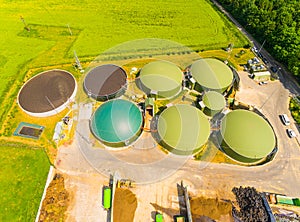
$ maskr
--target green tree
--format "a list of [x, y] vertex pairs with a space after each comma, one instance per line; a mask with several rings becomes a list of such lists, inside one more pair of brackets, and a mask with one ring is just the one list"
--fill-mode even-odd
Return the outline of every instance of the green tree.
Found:
[[300, 78], [300, 26], [300, 1], [296, 0], [288, 0], [290, 1], [282, 0], [219, 0], [220, 3], [259, 41], [266, 41], [265, 47], [272, 53], [274, 57], [287, 66], [292, 73]]

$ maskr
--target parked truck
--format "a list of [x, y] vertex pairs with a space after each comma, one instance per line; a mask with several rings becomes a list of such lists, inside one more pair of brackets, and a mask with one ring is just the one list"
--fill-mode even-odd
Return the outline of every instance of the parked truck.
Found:
[[111, 207], [111, 201], [112, 197], [111, 188], [107, 186], [105, 186], [103, 190], [103, 205], [104, 209], [109, 210]]
[[155, 218], [155, 222], [163, 222], [164, 220], [163, 219], [163, 215], [160, 213], [156, 213]]
[[291, 197], [281, 194], [269, 193], [265, 193], [266, 196], [269, 202], [273, 204], [284, 204], [289, 205], [300, 206], [300, 200], [299, 198]]

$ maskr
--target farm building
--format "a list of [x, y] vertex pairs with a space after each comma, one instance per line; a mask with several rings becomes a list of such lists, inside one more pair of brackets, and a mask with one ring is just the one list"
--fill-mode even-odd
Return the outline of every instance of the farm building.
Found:
[[138, 106], [131, 102], [127, 100], [119, 99], [115, 99], [104, 103], [97, 109], [91, 118], [90, 123], [90, 128], [94, 136], [106, 145], [113, 147], [117, 147], [128, 146], [137, 139], [142, 131], [143, 123], [143, 118], [142, 113]]
[[203, 146], [207, 141], [209, 137], [210, 131], [210, 126], [209, 122], [207, 118], [200, 110], [193, 106], [181, 104], [178, 104], [167, 108], [159, 115], [157, 125], [159, 143], [171, 152], [180, 155], [190, 155], [200, 151]]
[[262, 71], [260, 72], [254, 72], [251, 74], [251, 78], [252, 78], [257, 81], [266, 81], [270, 80], [271, 76], [271, 73], [268, 71]]
[[204, 58], [206, 59], [201, 59], [194, 62], [189, 68], [190, 73], [192, 76], [196, 81], [194, 88], [199, 91], [203, 91], [212, 90], [217, 91], [223, 93], [228, 88], [231, 86], [233, 79], [233, 75], [232, 71], [226, 64], [219, 60], [212, 58]]
[[149, 96], [154, 96], [158, 98], [169, 98], [173, 97], [178, 94], [181, 90], [183, 75], [182, 71], [174, 64], [170, 62], [166, 61], [155, 61], [150, 63], [149, 63], [142, 68], [139, 74], [139, 78], [136, 81], [137, 86]]
[[116, 98], [124, 94], [126, 90], [127, 80], [127, 75], [124, 69], [118, 66], [111, 64], [107, 64], [98, 66], [90, 70], [86, 76], [84, 80], [83, 87], [84, 85], [84, 90], [87, 94], [89, 96], [96, 100], [101, 101], [107, 101], [105, 100]]
[[247, 164], [258, 163], [266, 158], [265, 157], [271, 153], [275, 147], [276, 143], [276, 139], [273, 130], [267, 121], [257, 114], [253, 112], [245, 110], [238, 109], [230, 112], [222, 119], [220, 131], [221, 141], [221, 146], [224, 152], [233, 159], [241, 163]]
[[19, 93], [17, 98], [19, 106], [23, 111], [32, 116], [37, 117], [46, 117], [54, 115], [62, 111], [68, 106], [71, 101], [74, 101], [76, 95], [77, 89], [77, 84], [75, 79], [72, 74], [68, 72], [63, 70], [58, 70], [56, 69], [43, 72], [33, 77], [27, 81], [21, 89]]

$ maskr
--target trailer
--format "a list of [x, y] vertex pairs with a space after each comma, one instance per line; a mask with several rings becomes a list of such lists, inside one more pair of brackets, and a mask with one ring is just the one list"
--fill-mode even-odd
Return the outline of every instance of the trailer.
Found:
[[117, 188], [125, 188], [123, 187], [130, 188], [134, 188], [136, 186], [134, 181], [133, 181], [129, 179], [121, 179], [117, 181]]
[[111, 201], [112, 197], [111, 192], [111, 188], [106, 186], [105, 188], [104, 186], [103, 193], [103, 205], [104, 209], [109, 210], [111, 207]]
[[186, 221], [184, 216], [177, 216], [176, 218], [176, 222], [185, 222]]
[[265, 194], [268, 200], [271, 204], [280, 204], [289, 205], [300, 206], [300, 200], [299, 198], [291, 197], [281, 194], [278, 194], [265, 192]]
[[299, 198], [290, 197], [281, 195], [276, 195], [277, 203], [282, 204], [292, 205], [296, 206], [300, 206], [300, 202]]

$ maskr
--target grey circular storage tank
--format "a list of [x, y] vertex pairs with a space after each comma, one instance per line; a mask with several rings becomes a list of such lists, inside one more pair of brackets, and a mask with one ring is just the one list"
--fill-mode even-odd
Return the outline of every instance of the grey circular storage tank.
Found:
[[201, 59], [194, 62], [190, 67], [190, 72], [193, 77], [196, 81], [195, 89], [199, 91], [203, 91], [212, 90], [217, 91], [222, 93], [232, 84], [233, 78], [233, 73], [231, 69], [225, 64], [221, 61], [213, 58], [204, 58], [206, 59]]
[[124, 69], [118, 66], [111, 64], [107, 64], [98, 66], [90, 70], [86, 76], [83, 84], [84, 90], [87, 94], [89, 96], [96, 100], [101, 101], [105, 101], [109, 99], [117, 98], [124, 94], [126, 90], [127, 84], [127, 75]]
[[173, 97], [178, 94], [181, 90], [183, 74], [181, 70], [173, 63], [166, 61], [155, 61], [147, 64], [142, 68], [139, 74], [139, 78], [136, 81], [138, 87], [148, 95], [154, 94], [159, 98], [169, 98]]
[[137, 139], [142, 131], [143, 121], [143, 117], [140, 109], [133, 103], [127, 100], [119, 99], [115, 99], [104, 103], [97, 109], [91, 118], [90, 125], [91, 130], [95, 137], [99, 140], [106, 145], [113, 147], [117, 147], [128, 146]]

